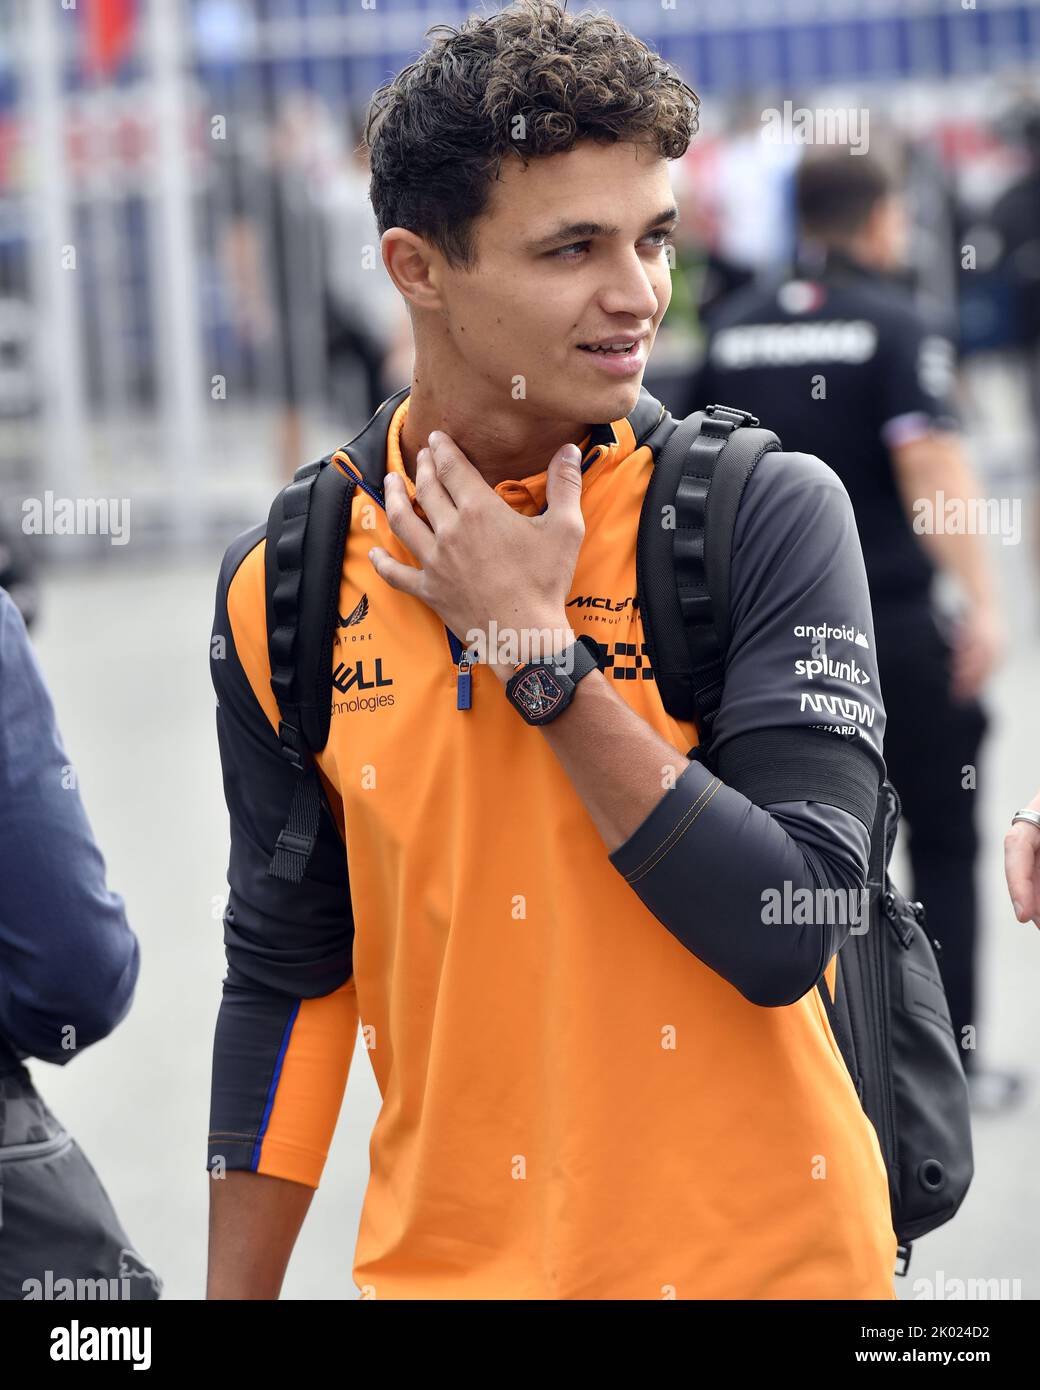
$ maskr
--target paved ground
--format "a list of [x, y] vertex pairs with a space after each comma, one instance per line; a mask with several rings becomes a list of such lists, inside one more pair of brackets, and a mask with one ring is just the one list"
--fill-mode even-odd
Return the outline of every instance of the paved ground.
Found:
[[[208, 1179], [205, 1170], [210, 1051], [223, 967], [219, 909], [225, 886], [227, 827], [216, 754], [207, 646], [218, 554], [148, 566], [122, 552], [101, 568], [50, 576], [37, 642], [93, 826], [107, 858], [110, 883], [123, 894], [144, 952], [136, 1005], [115, 1034], [64, 1069], [34, 1062], [33, 1073], [47, 1100], [79, 1139], [105, 1181], [132, 1237], [164, 1277], [167, 1297], [195, 1299], [203, 1294]], [[1036, 1148], [1040, 1142], [1040, 1075], [1034, 990], [1040, 974], [1040, 933], [1013, 921], [1003, 885], [1000, 844], [1007, 817], [1040, 785], [1040, 640], [1036, 587], [1027, 545], [996, 549], [1006, 574], [1014, 642], [1010, 662], [993, 689], [998, 722], [980, 795], [988, 834], [983, 879], [986, 919], [980, 1052], [992, 1061], [1025, 1069], [1034, 1089], [1014, 1117], [976, 1121], [976, 1180], [958, 1218], [915, 1248], [910, 1276], [898, 1284], [900, 1297], [931, 1296], [944, 1279], [1018, 1279], [1024, 1299], [1040, 1297]], [[355, 1298], [350, 1272], [378, 1094], [362, 1047], [358, 1050], [325, 1179], [315, 1199], [284, 1288], [287, 1298]]]

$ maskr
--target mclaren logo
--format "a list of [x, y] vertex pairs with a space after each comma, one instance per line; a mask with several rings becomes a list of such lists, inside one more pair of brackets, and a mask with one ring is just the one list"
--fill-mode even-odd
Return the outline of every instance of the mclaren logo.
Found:
[[612, 612], [623, 612], [631, 605], [634, 611], [638, 606], [636, 595], [619, 599], [613, 599], [607, 596], [593, 595], [579, 595], [568, 600], [565, 606], [571, 607], [600, 609]]
[[369, 604], [367, 593], [364, 593], [359, 601], [348, 617], [344, 618], [340, 614], [339, 619], [339, 627], [347, 627], [358, 624], [364, 620], [368, 613], [369, 609]]

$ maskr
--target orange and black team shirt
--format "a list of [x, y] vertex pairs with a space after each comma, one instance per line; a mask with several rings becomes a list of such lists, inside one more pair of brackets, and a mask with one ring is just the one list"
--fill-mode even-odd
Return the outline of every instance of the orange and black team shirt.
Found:
[[[373, 544], [415, 564], [388, 524], [378, 485], [355, 489], [334, 644], [331, 734], [318, 766], [329, 806], [303, 883], [294, 886], [266, 874], [294, 792], [295, 774], [279, 753], [267, 650], [262, 526], [229, 547], [219, 578], [211, 665], [231, 840], [224, 930], [228, 964], [214, 1040], [209, 1163], [319, 1185], [360, 1031], [383, 1100], [369, 1143], [370, 1169], [352, 1268], [363, 1297], [440, 1299], [892, 1298], [896, 1247], [883, 1156], [835, 1041], [815, 984], [834, 985], [834, 953], [849, 931], [790, 907], [807, 890], [863, 883], [884, 724], [866, 579], [849, 498], [834, 473], [813, 455], [772, 453], [761, 459], [740, 502], [732, 556], [732, 630], [723, 703], [717, 718], [718, 777], [694, 759], [627, 841], [610, 854], [540, 729], [524, 724], [492, 671], [477, 663], [460, 698], [459, 642], [420, 600], [384, 585], [366, 557]], [[662, 409], [644, 389], [633, 415], [593, 429], [583, 445], [582, 505], [586, 529], [567, 606], [572, 628], [597, 638], [614, 692], [683, 755], [697, 743], [696, 727], [665, 712], [645, 643], [636, 587], [636, 529], [658, 442], [644, 444]], [[399, 442], [408, 396], [387, 404], [330, 465], [376, 477], [403, 469]], [[505, 504], [533, 517], [545, 507], [546, 472], [495, 487]], [[830, 749], [854, 749], [861, 782], [826, 776]], [[774, 783], [768, 802], [743, 794], [767, 766]]]

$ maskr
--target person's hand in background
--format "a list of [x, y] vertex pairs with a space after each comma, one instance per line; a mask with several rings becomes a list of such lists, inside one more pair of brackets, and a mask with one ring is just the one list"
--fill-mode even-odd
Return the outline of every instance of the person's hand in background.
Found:
[[975, 698], [990, 675], [1003, 658], [1005, 646], [1005, 634], [1003, 622], [994, 604], [973, 605], [961, 617], [954, 631], [951, 669], [951, 692], [955, 700], [966, 702]]
[[[1016, 916], [1021, 923], [1032, 921], [1040, 928], [1040, 826], [1018, 820], [1010, 829], [1004, 841], [1006, 879]], [[1040, 791], [1025, 808], [1040, 813]]]

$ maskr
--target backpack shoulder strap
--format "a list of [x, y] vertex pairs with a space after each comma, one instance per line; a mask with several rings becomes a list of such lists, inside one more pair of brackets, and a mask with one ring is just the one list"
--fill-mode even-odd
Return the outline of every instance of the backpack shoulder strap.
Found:
[[[320, 460], [302, 466], [275, 499], [268, 518], [265, 553], [266, 614], [272, 689], [279, 707], [279, 743], [282, 754], [299, 773], [286, 825], [280, 833], [268, 874], [297, 884], [301, 881], [317, 839], [323, 793], [314, 758], [327, 744], [331, 719], [332, 687], [332, 650], [342, 576], [343, 558], [358, 476], [333, 464], [336, 456], [358, 444], [371, 431], [376, 437], [409, 390], [406, 386], [386, 399], [356, 437]], [[361, 468], [365, 490], [381, 487], [383, 451], [374, 448]]]
[[706, 759], [722, 692], [726, 653], [730, 632], [730, 562], [737, 509], [748, 479], [763, 453], [781, 449], [777, 435], [760, 427], [757, 418], [744, 411], [713, 404], [678, 423], [658, 456], [644, 500], [637, 539], [637, 579], [645, 639], [665, 707], [676, 718], [694, 719], [699, 727], [701, 757]]
[[343, 554], [356, 479], [331, 464], [332, 454], [298, 469], [293, 480], [274, 500], [268, 521], [265, 555], [265, 576], [268, 644], [272, 688], [281, 714], [278, 732], [281, 753], [299, 773], [285, 828], [280, 832], [268, 874], [297, 884], [301, 881], [318, 835], [322, 797], [314, 756], [327, 743], [331, 711], [331, 661], [334, 615], [339, 593]]
[[268, 645], [272, 687], [281, 715], [279, 737], [283, 754], [297, 769], [303, 766], [307, 754], [320, 752], [327, 742], [330, 720], [330, 700], [324, 698], [324, 687], [331, 689], [331, 659], [335, 609], [338, 602], [343, 554], [356, 478], [331, 464], [332, 454], [298, 469], [293, 480], [275, 499], [268, 519], [265, 561]]

